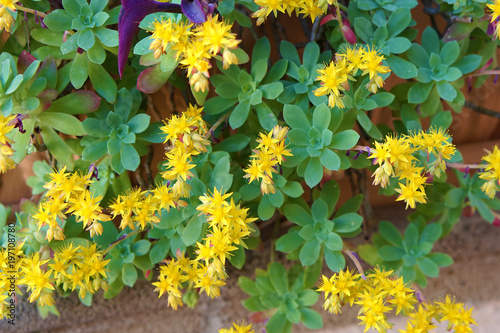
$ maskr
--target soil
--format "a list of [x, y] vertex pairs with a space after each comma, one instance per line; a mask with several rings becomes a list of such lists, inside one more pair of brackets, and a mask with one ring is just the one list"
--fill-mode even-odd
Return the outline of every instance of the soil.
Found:
[[[19, 296], [20, 301], [16, 309], [17, 320], [15, 326], [9, 325], [6, 320], [0, 322], [0, 332], [114, 332], [215, 333], [221, 328], [230, 326], [233, 321], [249, 320], [250, 314], [241, 303], [247, 296], [237, 286], [237, 278], [242, 275], [254, 277], [255, 268], [265, 268], [269, 260], [270, 243], [265, 245], [264, 250], [247, 254], [247, 263], [241, 271], [230, 267], [228, 284], [221, 288], [221, 297], [212, 300], [202, 295], [196, 309], [182, 308], [176, 311], [167, 307], [166, 299], [157, 297], [150, 282], [141, 280], [132, 288], [125, 287], [119, 295], [111, 300], [104, 300], [101, 293], [94, 297], [92, 308], [81, 304], [76, 295], [56, 300], [61, 317], [51, 315], [45, 320], [40, 318], [34, 305], [28, 303], [25, 296]], [[430, 279], [428, 287], [423, 291], [426, 297], [430, 300], [441, 298], [448, 294], [475, 308], [474, 314], [479, 326], [473, 328], [475, 332], [488, 333], [498, 332], [500, 325], [498, 315], [500, 308], [500, 266], [498, 260], [500, 253], [500, 230], [477, 216], [463, 218], [449, 236], [437, 242], [435, 250], [450, 254], [455, 262], [452, 266], [441, 269], [439, 278]], [[357, 326], [356, 313], [354, 309], [345, 308], [342, 315], [331, 315], [321, 309], [319, 303], [314, 307], [322, 313], [324, 321], [324, 329], [315, 332], [325, 333], [330, 332], [346, 333], [363, 332], [363, 327]], [[397, 207], [375, 209], [376, 220], [390, 220], [402, 227], [407, 224], [405, 217], [407, 212]], [[293, 328], [295, 333], [313, 332], [300, 325]], [[362, 236], [354, 242], [363, 242]], [[284, 262], [284, 256], [277, 259]], [[446, 332], [442, 326], [439, 332]], [[259, 328], [256, 332], [264, 332]], [[391, 320], [396, 323], [401, 321]]]

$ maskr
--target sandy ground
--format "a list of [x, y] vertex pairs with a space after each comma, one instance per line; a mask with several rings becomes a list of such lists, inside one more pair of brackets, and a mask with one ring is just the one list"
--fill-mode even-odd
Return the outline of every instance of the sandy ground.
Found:
[[[21, 297], [21, 301], [16, 310], [18, 317], [15, 328], [4, 321], [0, 322], [0, 332], [112, 332], [215, 333], [221, 328], [230, 326], [232, 321], [248, 320], [250, 314], [240, 303], [247, 296], [236, 286], [237, 276], [244, 275], [254, 278], [255, 267], [265, 268], [269, 259], [268, 247], [264, 251], [251, 253], [248, 257], [246, 266], [241, 271], [230, 269], [228, 284], [221, 289], [221, 298], [211, 300], [203, 295], [196, 309], [183, 308], [175, 311], [167, 307], [165, 298], [159, 299], [148, 281], [139, 281], [133, 289], [127, 287], [113, 300], [104, 300], [100, 294], [96, 296], [92, 307], [83, 306], [74, 294], [68, 298], [56, 300], [61, 317], [51, 316], [45, 320], [40, 319], [34, 307]], [[500, 333], [500, 264], [500, 230], [478, 217], [462, 218], [462, 220], [447, 238], [438, 242], [435, 249], [450, 254], [456, 262], [452, 266], [442, 269], [440, 278], [430, 280], [428, 287], [424, 291], [425, 296], [430, 300], [444, 297], [447, 294], [453, 295], [460, 301], [475, 308], [474, 314], [479, 326], [474, 328], [475, 333]], [[363, 332], [363, 328], [357, 325], [356, 312], [347, 308], [342, 315], [337, 316], [321, 311], [324, 319], [324, 328], [315, 332], [328, 333], [352, 333]], [[407, 223], [404, 218], [406, 212], [396, 207], [375, 210], [377, 220], [389, 219], [403, 226]], [[292, 332], [298, 333], [311, 331], [302, 326], [296, 326]], [[402, 323], [396, 319], [390, 321], [396, 324], [395, 328], [402, 328]], [[438, 332], [446, 332], [443, 327]]]

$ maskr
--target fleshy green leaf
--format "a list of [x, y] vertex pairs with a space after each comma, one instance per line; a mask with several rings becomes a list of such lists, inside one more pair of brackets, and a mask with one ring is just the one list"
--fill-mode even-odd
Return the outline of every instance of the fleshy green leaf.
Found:
[[122, 145], [121, 156], [121, 160], [123, 167], [128, 170], [132, 171], [136, 170], [140, 163], [140, 159], [139, 155], [134, 147], [130, 144], [124, 144]]
[[42, 137], [43, 141], [52, 154], [62, 165], [66, 165], [68, 168], [68, 170], [73, 170], [74, 166], [74, 162], [73, 157], [65, 141], [50, 127], [46, 125], [40, 125], [40, 133]]
[[57, 9], [47, 15], [43, 20], [44, 24], [52, 31], [63, 32], [67, 30], [71, 30], [71, 24], [74, 19], [63, 10]]
[[285, 216], [291, 221], [301, 226], [304, 226], [308, 224], [312, 224], [314, 221], [308, 212], [302, 207], [297, 204], [289, 204], [285, 206]]
[[231, 127], [231, 128], [236, 129], [240, 127], [244, 124], [248, 117], [250, 110], [251, 106], [249, 101], [247, 100], [248, 101], [241, 102], [235, 107], [231, 114], [229, 118], [229, 123]]
[[292, 231], [288, 231], [288, 232], [278, 239], [276, 243], [276, 249], [279, 251], [287, 253], [292, 251], [296, 249], [302, 245], [304, 241], [295, 230], [293, 233]]
[[165, 259], [167, 255], [170, 248], [170, 241], [168, 238], [164, 237], [159, 240], [153, 245], [149, 254], [151, 261], [154, 264], [158, 263]]
[[439, 268], [437, 264], [433, 261], [426, 257], [422, 257], [424, 258], [418, 258], [417, 261], [418, 266], [422, 272], [423, 273], [427, 276], [430, 277], [437, 277], [439, 274]]
[[302, 265], [304, 266], [308, 266], [314, 264], [317, 260], [320, 254], [321, 247], [321, 243], [316, 239], [312, 239], [304, 244], [300, 251], [300, 253], [299, 257]]
[[279, 295], [285, 294], [288, 290], [288, 285], [287, 272], [285, 268], [280, 264], [276, 262], [274, 262], [269, 265], [268, 274], [270, 281]]
[[333, 149], [343, 150], [347, 150], [350, 149], [356, 145], [359, 139], [359, 134], [353, 130], [346, 130], [341, 132], [334, 135], [330, 144], [329, 147]]
[[134, 287], [133, 286], [137, 280], [138, 276], [137, 270], [136, 270], [135, 266], [131, 263], [125, 263], [122, 269], [122, 279], [124, 284], [130, 287]]
[[320, 314], [316, 311], [312, 309], [308, 308], [300, 308], [299, 310], [301, 314], [301, 321], [304, 325], [305, 326], [310, 329], [319, 329], [323, 327], [323, 320]]
[[307, 133], [311, 127], [309, 122], [307, 118], [301, 108], [295, 105], [285, 105], [283, 112], [283, 115], [286, 122], [291, 128], [304, 129]]
[[340, 251], [331, 251], [327, 249], [323, 252], [325, 252], [325, 262], [326, 262], [329, 269], [335, 272], [339, 272], [339, 271], [344, 269], [345, 265], [345, 259], [343, 255]]
[[418, 73], [417, 68], [414, 64], [406, 60], [396, 56], [391, 56], [386, 59], [387, 63], [393, 72], [399, 77], [403, 79], [408, 79], [416, 77]]
[[402, 246], [403, 239], [401, 234], [397, 228], [392, 223], [385, 221], [381, 221], [379, 227], [379, 231], [381, 236], [390, 243], [394, 245], [399, 247]]
[[78, 119], [71, 115], [65, 113], [51, 112], [45, 112], [38, 115], [37, 119], [39, 122], [51, 127], [61, 132], [69, 135], [82, 136], [87, 134], [83, 128], [81, 123]]
[[324, 104], [322, 104], [315, 108], [315, 109], [313, 113], [313, 126], [321, 132], [329, 126], [331, 118], [331, 112], [329, 107]]
[[309, 187], [311, 188], [317, 185], [321, 180], [323, 176], [323, 167], [320, 158], [314, 157], [312, 158], [311, 158], [306, 168], [304, 176], [306, 182]]
[[100, 65], [95, 64], [91, 62], [88, 62], [88, 71], [90, 79], [96, 91], [110, 103], [114, 103], [116, 99], [117, 89], [116, 83], [109, 73]]
[[201, 219], [196, 215], [195, 214], [187, 224], [182, 235], [182, 239], [187, 246], [189, 246], [195, 243], [200, 237], [202, 232], [203, 224], [203, 220]]

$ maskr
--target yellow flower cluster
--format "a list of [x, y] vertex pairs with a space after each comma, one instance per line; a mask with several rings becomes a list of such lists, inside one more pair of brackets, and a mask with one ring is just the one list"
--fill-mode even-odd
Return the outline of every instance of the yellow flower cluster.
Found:
[[228, 203], [226, 199], [232, 194], [224, 194], [214, 189], [213, 194], [200, 197], [202, 204], [196, 208], [206, 215], [209, 226], [207, 234], [202, 243], [197, 242], [196, 249], [197, 258], [192, 260], [179, 253], [176, 254], [177, 259], [172, 259], [160, 267], [160, 273], [158, 281], [153, 283], [160, 298], [164, 293], [168, 294], [168, 304], [175, 309], [183, 305], [181, 289], [186, 288], [199, 288], [201, 292], [205, 291], [208, 296], [212, 298], [220, 296], [220, 287], [225, 284], [227, 276], [225, 269], [225, 259], [236, 249], [236, 245], [246, 246], [241, 239], [251, 234], [248, 224], [256, 220], [247, 216], [247, 209], [243, 209], [232, 200]]
[[[88, 244], [74, 247], [72, 243], [66, 245], [55, 251], [52, 257], [45, 259], [45, 255], [40, 256], [38, 252], [26, 257], [21, 250], [23, 244], [19, 244], [15, 251], [0, 251], [0, 267], [4, 267], [0, 272], [0, 319], [7, 315], [7, 297], [11, 296], [6, 292], [11, 289], [13, 279], [17, 287], [24, 285], [30, 293], [28, 300], [32, 302], [37, 301], [39, 306], [50, 306], [54, 304], [53, 293], [56, 286], [60, 286], [64, 291], [77, 289], [80, 297], [84, 298], [87, 292], [93, 294], [100, 289], [107, 290], [108, 286], [106, 280], [106, 266], [109, 260], [104, 260], [103, 254], [98, 250], [95, 244]], [[15, 267], [8, 267], [7, 259], [15, 252], [16, 262]]]
[[160, 222], [160, 218], [156, 214], [161, 215], [161, 210], [165, 208], [168, 212], [171, 207], [177, 207], [180, 203], [178, 196], [174, 195], [171, 188], [164, 184], [148, 191], [142, 191], [139, 189], [133, 189], [129, 191], [124, 195], [119, 195], [109, 207], [114, 218], [120, 214], [121, 220], [119, 228], [123, 230], [128, 227], [133, 231], [137, 226], [143, 231], [148, 225], [152, 226]]
[[336, 274], [329, 278], [323, 275], [318, 290], [325, 293], [325, 301], [322, 307], [331, 313], [341, 313], [341, 307], [348, 302], [351, 307], [355, 303], [360, 309], [357, 317], [360, 321], [360, 325], [365, 325], [365, 332], [370, 328], [383, 333], [392, 328], [392, 324], [387, 321], [387, 315], [395, 309], [397, 315], [402, 314], [408, 317], [407, 330], [398, 330], [402, 333], [427, 333], [436, 326], [432, 325], [432, 318], [440, 322], [448, 320], [448, 330], [453, 329], [457, 332], [472, 332], [469, 325], [473, 324], [477, 325], [472, 318], [472, 309], [465, 311], [463, 304], [452, 302], [447, 295], [445, 302], [436, 302], [432, 304], [421, 304], [416, 308], [417, 298], [413, 289], [407, 287], [402, 277], [396, 278], [392, 270], [386, 271], [376, 268], [366, 276], [359, 274], [355, 274], [347, 269]]
[[[10, 144], [14, 142], [6, 135], [16, 126], [11, 124], [16, 117], [15, 115], [4, 117], [0, 112], [0, 174], [4, 173], [9, 170], [14, 168], [15, 164], [11, 157], [14, 153], [14, 150], [12, 149]], [[0, 31], [2, 28], [2, 20], [1, 15], [2, 7], [0, 7]]]
[[157, 282], [152, 283], [156, 288], [153, 290], [159, 292], [159, 297], [166, 293], [168, 296], [168, 303], [175, 311], [179, 306], [183, 306], [182, 293], [180, 289], [183, 289], [183, 283], [189, 281], [190, 286], [192, 286], [194, 281], [199, 281], [198, 276], [203, 273], [203, 269], [199, 267], [198, 261], [187, 258], [182, 255], [177, 254], [178, 260], [172, 259], [164, 265], [160, 265], [160, 274]]
[[[400, 194], [396, 201], [404, 200], [406, 203], [406, 208], [410, 207], [415, 209], [416, 203], [426, 203], [425, 186], [428, 177], [425, 176], [426, 172], [437, 177], [446, 170], [446, 160], [450, 160], [456, 149], [450, 142], [450, 136], [441, 129], [435, 129], [433, 128], [426, 132], [422, 131], [398, 137], [387, 136], [383, 143], [375, 142], [375, 147], [370, 149], [370, 158], [374, 159], [373, 163], [379, 165], [373, 175], [374, 179], [373, 184], [377, 185], [380, 184], [384, 189], [387, 185], [391, 177], [397, 177], [405, 183], [399, 182], [399, 188], [394, 189]], [[415, 155], [420, 152], [424, 152], [427, 156], [427, 162], [429, 162], [430, 155], [434, 155], [434, 161], [427, 164], [427, 170], [422, 166], [420, 161]]]
[[481, 190], [487, 194], [490, 198], [494, 198], [497, 191], [500, 190], [500, 151], [496, 145], [492, 152], [488, 152], [488, 154], [481, 159], [486, 162], [486, 167], [485, 165], [484, 171], [479, 172], [479, 178], [486, 180], [486, 182], [481, 186]]
[[316, 18], [321, 16], [328, 12], [328, 5], [338, 6], [337, 0], [253, 0], [261, 8], [252, 14], [252, 18], [257, 18], [256, 25], [262, 25], [271, 12], [277, 17], [277, 12], [287, 13], [290, 17], [294, 11], [297, 16], [301, 14], [305, 17], [310, 16], [312, 22], [314, 22]]
[[264, 194], [274, 193], [276, 191], [272, 177], [273, 177], [273, 173], [277, 173], [277, 166], [283, 162], [286, 156], [293, 156], [290, 150], [286, 148], [285, 141], [289, 128], [276, 125], [268, 134], [260, 133], [260, 138], [256, 140], [259, 144], [256, 149], [253, 150], [254, 153], [247, 169], [243, 169], [245, 173], [244, 178], [248, 178], [250, 183], [255, 180], [261, 180], [261, 193]]
[[385, 57], [380, 55], [376, 49], [368, 47], [347, 47], [343, 53], [336, 53], [336, 62], [332, 61], [322, 69], [318, 70], [318, 76], [316, 80], [319, 80], [321, 86], [314, 91], [315, 96], [321, 96], [328, 95], [328, 106], [333, 107], [345, 108], [342, 98], [350, 80], [354, 80], [353, 76], [361, 69], [363, 75], [368, 74], [370, 79], [366, 87], [370, 92], [375, 93], [383, 86], [384, 82], [383, 78], [379, 75], [390, 72], [389, 67], [381, 65]]
[[63, 168], [48, 175], [50, 181], [43, 186], [48, 190], [45, 195], [45, 200], [41, 201], [37, 209], [37, 213], [32, 216], [37, 222], [39, 231], [44, 226], [48, 225], [48, 229], [46, 234], [46, 238], [49, 242], [53, 239], [64, 241], [65, 237], [62, 226], [64, 220], [71, 214], [76, 217], [76, 222], [82, 222], [84, 228], [90, 232], [91, 237], [102, 234], [103, 230], [101, 222], [112, 220], [109, 216], [103, 213], [100, 204], [102, 197], [94, 197], [87, 187], [93, 183], [90, 173], [83, 175], [77, 172], [71, 173], [66, 173], [66, 167]]
[[370, 327], [380, 332], [386, 332], [387, 329], [391, 328], [391, 324], [387, 322], [387, 314], [396, 308], [396, 314], [402, 313], [405, 314], [409, 313], [413, 310], [413, 306], [417, 301], [412, 290], [406, 286], [402, 278], [390, 278], [393, 272], [391, 271], [386, 272], [377, 269], [363, 277], [359, 274], [355, 274], [347, 269], [345, 272], [341, 271], [330, 278], [323, 275], [318, 290], [326, 293], [323, 308], [331, 313], [341, 313], [341, 307], [348, 302], [351, 307], [354, 303], [360, 307], [358, 319], [365, 325], [365, 333]]
[[167, 148], [165, 165], [166, 171], [162, 172], [162, 177], [170, 182], [176, 182], [172, 187], [174, 195], [178, 197], [189, 197], [190, 187], [185, 181], [195, 175], [191, 170], [196, 166], [192, 163], [193, 156], [207, 152], [206, 148], [210, 143], [205, 137], [208, 131], [207, 126], [201, 116], [202, 109], [195, 106], [191, 106], [179, 116], [175, 115], [170, 118], [160, 130], [166, 135], [164, 143], [169, 143], [169, 148]]
[[11, 28], [14, 23], [14, 19], [11, 13], [11, 11], [15, 11], [16, 9], [15, 4], [19, 1], [17, 0], [0, 0], [0, 32], [5, 29], [5, 30], [10, 32]]
[[472, 317], [472, 309], [465, 309], [463, 303], [457, 303], [451, 300], [449, 296], [447, 295], [444, 302], [439, 302], [437, 301], [432, 304], [420, 304], [413, 312], [409, 314], [407, 324], [405, 329], [400, 329], [399, 333], [426, 333], [437, 327], [432, 322], [433, 318], [438, 322], [448, 321], [447, 330], [457, 333], [472, 333], [473, 331], [470, 325], [478, 325]]
[[161, 128], [162, 133], [166, 135], [164, 143], [169, 143], [169, 147], [166, 153], [166, 171], [162, 172], [162, 177], [167, 180], [167, 184], [157, 185], [153, 190], [143, 191], [139, 189], [131, 190], [123, 195], [119, 195], [109, 207], [114, 218], [119, 215], [122, 219], [120, 225], [121, 230], [127, 227], [133, 230], [138, 226], [143, 230], [149, 225], [159, 224], [162, 208], [167, 210], [187, 204], [179, 198], [189, 197], [191, 188], [186, 181], [195, 175], [191, 170], [196, 166], [192, 163], [193, 156], [206, 152], [206, 148], [210, 143], [205, 137], [208, 131], [207, 126], [201, 116], [202, 108], [191, 106], [179, 116], [175, 115]]
[[500, 24], [497, 22], [500, 15], [500, 0], [493, 0], [493, 4], [487, 4], [487, 6], [491, 11], [491, 18], [490, 23], [494, 25], [495, 29], [495, 38], [499, 38], [500, 36]]
[[243, 322], [240, 324], [233, 323], [233, 326], [228, 329], [224, 328], [219, 330], [218, 333], [253, 333], [255, 332], [253, 329], [251, 324], [248, 324], [248, 325], [244, 322]]
[[207, 18], [206, 22], [196, 26], [182, 22], [178, 23], [174, 22], [170, 19], [166, 20], [157, 21], [153, 23], [150, 50], [154, 50], [154, 54], [156, 58], [165, 53], [170, 49], [174, 51], [176, 59], [180, 60], [180, 64], [187, 69], [187, 73], [191, 84], [195, 91], [206, 91], [208, 87], [209, 68], [211, 68], [210, 59], [221, 55], [224, 68], [226, 69], [232, 64], [237, 64], [238, 60], [235, 54], [229, 50], [235, 49], [240, 42], [231, 31], [232, 25], [225, 22], [219, 22], [219, 15], [214, 15]]

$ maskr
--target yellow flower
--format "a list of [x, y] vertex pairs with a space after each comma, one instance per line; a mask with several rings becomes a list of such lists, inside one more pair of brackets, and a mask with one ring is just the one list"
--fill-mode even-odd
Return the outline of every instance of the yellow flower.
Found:
[[176, 60], [178, 60], [183, 54], [187, 48], [193, 33], [190, 28], [194, 25], [191, 23], [186, 23], [182, 21], [178, 23], [174, 23], [174, 29], [176, 33], [177, 39], [177, 43], [171, 43], [170, 48], [176, 52]]
[[219, 22], [219, 15], [214, 15], [208, 17], [204, 23], [195, 28], [194, 35], [202, 41], [202, 43], [209, 47], [209, 51], [213, 57], [214, 56], [219, 53], [220, 50], [225, 49], [234, 49], [241, 42], [235, 38], [237, 36], [233, 33], [231, 33], [232, 24], [223, 22]]
[[215, 186], [212, 194], [206, 194], [203, 196], [199, 196], [199, 200], [203, 203], [196, 208], [203, 213], [207, 214], [211, 214], [215, 209], [224, 206], [229, 206], [229, 203], [225, 200], [233, 194], [231, 193], [224, 193], [221, 189], [220, 193]]
[[324, 8], [321, 8], [316, 0], [302, 0], [300, 7], [299, 13], [303, 14], [304, 16], [305, 17], [310, 16], [312, 22], [314, 22], [315, 21], [317, 17], [321, 17], [323, 15], [327, 8], [327, 6], [324, 6]]
[[41, 261], [38, 253], [35, 253], [32, 257], [26, 258], [22, 268], [24, 275], [24, 277], [18, 281], [18, 284], [22, 284], [27, 286], [29, 292], [31, 291], [30, 297], [27, 299], [31, 302], [33, 302], [39, 298], [43, 291], [49, 292], [54, 289], [53, 283], [55, 282], [51, 275], [51, 270], [45, 271], [41, 267], [46, 264], [48, 260]]
[[237, 247], [233, 246], [230, 237], [229, 233], [225, 232], [220, 228], [214, 227], [212, 230], [212, 234], [207, 239], [211, 245], [212, 257], [218, 257], [223, 265], [225, 265], [225, 261], [227, 256], [229, 256], [231, 251], [237, 250]]
[[250, 182], [261, 179], [261, 193], [265, 194], [274, 193], [276, 190], [272, 179], [273, 173], [278, 173], [277, 166], [280, 165], [284, 160], [284, 156], [293, 156], [290, 150], [286, 149], [285, 142], [286, 136], [288, 132], [288, 127], [281, 127], [277, 125], [269, 133], [259, 133], [260, 138], [256, 140], [259, 144], [256, 149], [253, 150], [254, 153], [251, 157], [250, 163], [244, 171], [245, 173], [244, 178], [248, 178]]
[[284, 13], [284, 11], [283, 4], [281, 0], [255, 0], [254, 2], [261, 7], [264, 8], [264, 12], [266, 17], [272, 12], [273, 12], [275, 17], [277, 17], [277, 11]]
[[344, 301], [343, 300], [345, 296], [350, 296], [353, 294], [352, 292], [357, 283], [357, 280], [362, 276], [359, 274], [353, 274], [353, 271], [349, 271], [347, 268], [345, 272], [341, 270], [338, 274], [334, 274], [330, 279], [323, 275], [320, 284], [319, 288], [316, 290], [325, 292], [325, 299], [327, 299], [330, 294], [338, 296], [340, 301]]
[[152, 226], [160, 222], [160, 219], [154, 215], [156, 209], [153, 196], [147, 196], [142, 198], [139, 205], [133, 209], [135, 215], [133, 219], [134, 222], [139, 225], [140, 229], [144, 230], [149, 223]]
[[265, 150], [274, 148], [279, 141], [273, 137], [273, 131], [271, 131], [267, 134], [263, 133], [259, 133], [260, 138], [255, 141], [259, 143], [259, 144], [256, 149], [263, 148], [260, 150]]
[[171, 180], [181, 179], [185, 181], [189, 178], [194, 177], [194, 173], [190, 170], [196, 166], [193, 164], [191, 164], [190, 154], [188, 154], [184, 151], [184, 147], [178, 145], [167, 154], [167, 163], [165, 163], [167, 170], [162, 175], [164, 179]]
[[187, 281], [188, 277], [183, 274], [183, 267], [177, 260], [172, 260], [166, 264], [160, 267], [160, 275], [158, 281], [152, 283], [156, 288], [153, 290], [159, 292], [159, 297], [166, 293], [168, 296], [168, 303], [173, 309], [177, 309], [179, 306], [183, 306], [182, 298], [182, 294], [179, 289], [182, 288], [182, 283]]
[[366, 51], [363, 54], [363, 58], [361, 63], [358, 67], [363, 71], [363, 75], [369, 74], [369, 78], [371, 79], [378, 74], [382, 74], [390, 72], [390, 68], [381, 64], [384, 59], [384, 57], [378, 53], [378, 51], [374, 48], [370, 49], [368, 46]]
[[496, 21], [496, 20], [500, 15], [500, 0], [493, 0], [493, 4], [486, 4], [487, 6], [491, 11], [491, 18], [490, 22], [492, 23]]
[[407, 284], [405, 284], [402, 277], [397, 278], [399, 279], [389, 280], [391, 285], [388, 289], [390, 294], [393, 298], [389, 300], [390, 305], [396, 306], [396, 316], [402, 311], [405, 315], [414, 309], [414, 305], [417, 301], [417, 300], [412, 289], [406, 287]]
[[399, 183], [400, 188], [394, 189], [400, 194], [396, 200], [397, 201], [405, 200], [406, 204], [406, 210], [410, 206], [411, 208], [415, 208], [417, 202], [420, 203], [426, 203], [425, 194], [422, 190], [422, 186], [416, 186], [416, 184], [412, 182], [407, 182], [406, 186], [405, 184]]
[[161, 54], [165, 53], [169, 44], [175, 44], [179, 40], [177, 36], [177, 32], [170, 19], [166, 20], [166, 21], [162, 19], [161, 21], [155, 20], [153, 23], [152, 31], [153, 33], [150, 38], [153, 39], [150, 45], [149, 49], [154, 51], [155, 58], [160, 58]]
[[354, 47], [355, 46], [347, 46], [344, 51], [343, 53], [337, 53], [337, 57], [338, 56], [345, 58], [349, 63], [346, 69], [349, 72], [353, 72], [354, 75], [363, 61], [363, 53], [364, 53], [363, 49]]
[[193, 86], [194, 91], [199, 92], [199, 91], [204, 92], [208, 90], [209, 82], [207, 77], [204, 72], [196, 71], [198, 72], [193, 73], [189, 79], [189, 82], [191, 86]]
[[254, 329], [253, 331], [252, 326], [253, 325], [249, 324], [248, 325], [244, 322], [243, 322], [240, 324], [233, 323], [233, 327], [232, 327], [229, 329], [221, 329], [217, 332], [220, 333], [254, 333]]
[[314, 92], [315, 96], [321, 96], [329, 94], [333, 94], [338, 97], [340, 96], [342, 90], [344, 90], [343, 85], [347, 80], [347, 76], [342, 74], [340, 69], [334, 62], [330, 62], [330, 64], [318, 70], [318, 76], [316, 80], [320, 80], [321, 87], [317, 88]]
[[220, 296], [220, 287], [226, 284], [225, 282], [208, 274], [208, 267], [204, 267], [204, 269], [199, 272], [198, 276], [199, 280], [195, 285], [195, 288], [200, 288], [200, 293], [205, 291], [208, 296], [213, 299]]
[[17, 0], [0, 0], [0, 4], [3, 6], [8, 8], [12, 10], [16, 10], [15, 4], [19, 1]]
[[[374, 179], [373, 184], [380, 184], [385, 188], [391, 177], [397, 177], [401, 180], [406, 180], [405, 184], [400, 184], [400, 188], [395, 190], [401, 194], [397, 200], [405, 200], [407, 206], [414, 208], [416, 202], [425, 203], [425, 185], [428, 178], [424, 175], [427, 173], [438, 176], [446, 170], [446, 160], [449, 160], [455, 152], [455, 147], [449, 142], [450, 137], [444, 130], [431, 128], [428, 132], [421, 131], [398, 137], [386, 136], [385, 142], [381, 143], [377, 142], [374, 143], [375, 148], [370, 148], [370, 155], [368, 158], [374, 159], [374, 163], [379, 165], [372, 176]], [[424, 152], [428, 156], [432, 155], [434, 159], [432, 163], [428, 159], [426, 164], [413, 155], [419, 152]]]
[[264, 175], [261, 169], [261, 166], [258, 159], [252, 159], [249, 166], [245, 169], [242, 170], [245, 172], [244, 178], [248, 178], [249, 179], [249, 183], [253, 182], [255, 180], [259, 180], [259, 179], [264, 177]]
[[224, 48], [224, 50], [222, 54], [222, 58], [223, 68], [227, 70], [232, 64], [238, 64], [238, 60], [237, 55], [230, 51], [226, 48]]
[[427, 332], [437, 327], [432, 324], [432, 319], [435, 313], [432, 307], [425, 307], [420, 304], [417, 310], [409, 314], [409, 324], [411, 323], [412, 326], [417, 329], [416, 332]]
[[7, 172], [9, 170], [14, 169], [16, 165], [12, 158], [11, 157], [14, 153], [14, 151], [10, 146], [6, 145], [0, 145], [0, 174]]
[[77, 198], [70, 200], [73, 205], [70, 209], [77, 218], [76, 221], [78, 222], [82, 222], [84, 227], [90, 226], [93, 222], [97, 220], [101, 220], [105, 218], [102, 213], [102, 209], [100, 206], [100, 202], [103, 197], [93, 197], [89, 191], [85, 191]]
[[167, 209], [167, 213], [171, 208], [176, 208], [176, 202], [178, 198], [173, 194], [171, 189], [167, 186], [165, 184], [157, 186], [154, 190], [153, 188], [153, 195], [154, 197], [157, 201], [157, 210], [160, 211], [163, 209]]
[[482, 185], [481, 189], [492, 199], [495, 195], [497, 190], [500, 183], [500, 151], [496, 145], [492, 152], [488, 152], [488, 154], [481, 159], [486, 162], [484, 170], [479, 172], [479, 178], [486, 180], [487, 182]]
[[193, 70], [203, 72], [207, 72], [211, 66], [209, 60], [211, 56], [209, 52], [211, 48], [205, 44], [200, 40], [191, 40], [189, 44], [187, 44], [186, 48], [183, 54], [183, 59], [179, 62], [183, 67], [187, 68], [187, 73], [188, 77], [192, 75]]
[[263, 23], [264, 23], [267, 16], [268, 16], [267, 9], [266, 7], [260, 7], [256, 12], [252, 13], [251, 17], [253, 18], [257, 18], [256, 25], [259, 26]]
[[162, 127], [159, 128], [166, 137], [163, 143], [167, 143], [170, 140], [173, 144], [177, 140], [179, 136], [186, 134], [190, 134], [195, 124], [195, 120], [185, 114], [180, 116], [175, 115]]

